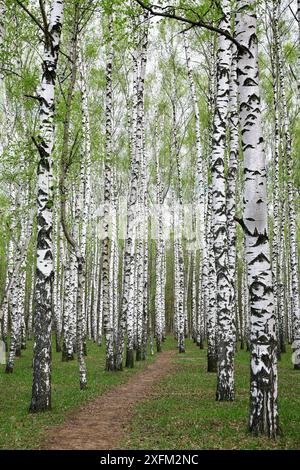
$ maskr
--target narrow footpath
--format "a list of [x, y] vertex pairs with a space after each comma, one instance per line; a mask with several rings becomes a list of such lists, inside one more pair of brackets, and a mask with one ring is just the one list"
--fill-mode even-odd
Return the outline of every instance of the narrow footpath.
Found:
[[48, 430], [42, 445], [42, 449], [57, 450], [107, 450], [118, 449], [118, 444], [124, 436], [126, 431], [126, 427], [130, 421], [133, 411], [135, 405], [151, 396], [151, 387], [176, 367], [172, 359], [177, 351], [169, 350], [158, 354], [155, 362], [149, 365], [142, 371], [134, 375], [125, 383], [114, 387], [109, 391], [93, 400], [89, 403], [69, 416], [65, 422]]

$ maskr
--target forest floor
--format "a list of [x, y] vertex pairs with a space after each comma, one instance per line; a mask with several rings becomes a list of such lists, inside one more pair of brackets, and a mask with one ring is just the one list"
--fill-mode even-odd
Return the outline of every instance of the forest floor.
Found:
[[[28, 413], [30, 403], [32, 380], [32, 341], [28, 341], [27, 349], [22, 352], [22, 357], [16, 359], [13, 374], [5, 374], [5, 365], [0, 365], [0, 449], [39, 449], [45, 441], [45, 432], [50, 432], [50, 429], [62, 423], [83, 406], [89, 404], [92, 399], [104, 394], [114, 387], [127, 382], [133, 376], [139, 373], [156, 360], [157, 355], [152, 356], [148, 355], [147, 361], [136, 362], [134, 369], [125, 369], [121, 372], [113, 373], [104, 371], [105, 357], [105, 351], [103, 345], [100, 349], [94, 342], [87, 341], [88, 354], [86, 358], [88, 386], [83, 392], [79, 388], [79, 379], [78, 364], [76, 359], [67, 363], [61, 361], [61, 353], [56, 353], [54, 341], [52, 356], [52, 409], [48, 412], [37, 414]], [[164, 349], [174, 348], [174, 342], [168, 339]]]
[[164, 450], [187, 449], [300, 449], [300, 372], [293, 370], [290, 347], [279, 362], [279, 405], [280, 423], [282, 434], [277, 440], [272, 440], [262, 437], [257, 438], [250, 435], [247, 430], [247, 424], [249, 400], [249, 353], [245, 351], [238, 351], [235, 362], [236, 398], [235, 402], [216, 402], [215, 398], [216, 384], [216, 374], [207, 373], [207, 367], [206, 350], [200, 350], [189, 340], [186, 340], [186, 354], [175, 355], [176, 370], [154, 387], [151, 398], [137, 405], [134, 415], [126, 431], [126, 438], [119, 444], [122, 449]]
[[52, 429], [46, 436], [41, 448], [49, 450], [59, 449], [60, 450], [96, 450], [117, 449], [119, 443], [124, 436], [126, 431], [126, 427], [132, 416], [134, 407], [141, 401], [151, 396], [151, 390], [153, 385], [169, 373], [174, 369], [174, 364], [171, 360], [175, 353], [175, 350], [168, 350], [159, 354], [154, 363], [150, 364], [141, 372], [130, 377], [126, 383], [114, 387], [109, 391], [93, 400], [88, 404], [68, 417], [66, 421], [61, 425]]
[[239, 350], [236, 356], [236, 401], [229, 403], [215, 402], [216, 374], [206, 373], [206, 350], [200, 350], [190, 340], [186, 340], [186, 354], [178, 354], [175, 349], [176, 343], [171, 337], [163, 345], [164, 352], [153, 357], [149, 356], [147, 362], [137, 362], [134, 369], [125, 369], [120, 373], [111, 373], [103, 371], [104, 349], [88, 342], [87, 366], [88, 370], [88, 390], [79, 391], [77, 360], [62, 364], [60, 354], [53, 352], [53, 374], [52, 411], [35, 415], [27, 413], [30, 400], [32, 375], [31, 364], [32, 351], [30, 345], [21, 358], [17, 359], [14, 374], [0, 374], [0, 449], [72, 449], [155, 449], [160, 450], [171, 449], [300, 449], [300, 373], [292, 368], [290, 348], [279, 363], [279, 407], [282, 436], [275, 441], [264, 438], [253, 438], [247, 431], [248, 402], [249, 398], [249, 352]]

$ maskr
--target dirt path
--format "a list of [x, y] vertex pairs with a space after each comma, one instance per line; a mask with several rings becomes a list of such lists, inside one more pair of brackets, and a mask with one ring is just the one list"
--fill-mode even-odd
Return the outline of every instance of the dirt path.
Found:
[[160, 353], [154, 363], [146, 367], [143, 371], [132, 376], [127, 383], [116, 386], [106, 393], [94, 399], [74, 414], [69, 416], [63, 424], [52, 428], [47, 433], [42, 448], [53, 450], [55, 449], [64, 450], [74, 449], [79, 450], [95, 450], [117, 449], [119, 443], [124, 436], [125, 429], [133, 413], [134, 405], [144, 400], [151, 395], [151, 391], [153, 384], [162, 378], [174, 367], [174, 363], [170, 360], [176, 351], [172, 350]]

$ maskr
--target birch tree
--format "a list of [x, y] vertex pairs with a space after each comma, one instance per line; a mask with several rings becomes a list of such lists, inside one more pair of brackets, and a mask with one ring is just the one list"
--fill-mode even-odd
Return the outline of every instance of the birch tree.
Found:
[[[218, 334], [218, 367], [217, 374], [218, 378], [216, 400], [234, 400], [234, 358], [233, 335], [233, 298], [228, 261], [227, 226], [226, 201], [225, 158], [225, 147], [229, 92], [231, 49], [231, 42], [223, 36], [219, 36], [218, 42], [217, 65], [217, 86], [216, 107], [214, 119], [211, 172], [212, 170], [212, 226], [214, 239], [213, 244], [216, 268], [217, 286], [217, 312]], [[230, 2], [224, 0], [221, 5], [225, 16], [221, 23], [222, 29], [229, 30], [230, 20]]]
[[109, 218], [111, 215], [111, 200], [112, 172], [111, 168], [112, 146], [112, 69], [113, 63], [112, 24], [112, 17], [110, 16], [108, 21], [109, 37], [108, 53], [106, 69], [106, 156], [105, 165], [104, 188], [104, 235], [102, 251], [102, 284], [103, 306], [103, 318], [106, 347], [106, 370], [110, 371], [115, 369], [114, 360], [113, 331], [113, 326], [111, 322], [110, 311], [109, 283], [113, 283], [113, 279], [109, 279], [110, 250], [109, 227]]
[[239, 107], [244, 158], [244, 212], [242, 221], [245, 237], [245, 254], [248, 272], [249, 299], [250, 307], [250, 349], [251, 357], [249, 429], [254, 435], [265, 434], [274, 437], [279, 433], [277, 398], [277, 381], [276, 320], [275, 315], [267, 220], [266, 165], [261, 116], [258, 65], [258, 48], [257, 43], [255, 3], [251, 0], [247, 1], [242, 0], [239, 4], [236, 19], [236, 38], [248, 51], [239, 52], [237, 69], [238, 73], [240, 103]]
[[34, 412], [44, 411], [51, 407], [51, 293], [53, 277], [52, 225], [52, 187], [53, 183], [52, 166], [52, 157], [54, 137], [53, 119], [54, 115], [56, 74], [63, 14], [63, 0], [54, 0], [51, 6], [49, 23], [44, 23], [45, 33], [44, 39], [45, 45], [43, 59], [41, 84], [38, 94], [40, 106], [39, 111], [40, 127], [36, 142], [39, 154], [38, 175], [37, 218], [38, 223], [37, 232], [37, 264], [35, 294], [35, 309], [34, 332], [35, 337], [33, 365], [33, 383], [30, 410]]

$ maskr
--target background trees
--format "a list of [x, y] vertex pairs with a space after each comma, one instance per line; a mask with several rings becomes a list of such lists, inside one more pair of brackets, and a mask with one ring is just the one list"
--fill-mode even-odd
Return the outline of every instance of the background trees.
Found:
[[167, 334], [175, 334], [179, 352], [185, 353], [185, 337], [192, 336], [198, 348], [208, 347], [208, 371], [218, 372], [217, 400], [234, 400], [234, 351], [246, 344], [251, 353], [250, 431], [274, 436], [278, 433], [276, 361], [288, 341], [298, 351], [299, 335], [299, 276], [298, 269], [299, 127], [297, 94], [299, 57], [297, 2], [238, 2], [236, 6], [225, 0], [212, 7], [206, 2], [176, 2], [171, 6], [152, 7], [149, 2], [54, 1], [49, 8], [42, 2], [6, 1], [1, 2], [0, 48], [1, 144], [0, 188], [2, 237], [0, 247], [1, 335], [9, 349], [6, 371], [12, 373], [15, 359], [33, 336], [35, 343], [32, 412], [50, 408], [51, 352], [51, 330], [56, 336], [56, 349], [61, 350], [64, 362], [78, 357], [81, 389], [87, 386], [86, 362], [87, 338], [106, 348], [106, 369], [112, 371], [134, 366], [134, 360], [144, 360], [153, 347], [153, 336], [159, 352]]

